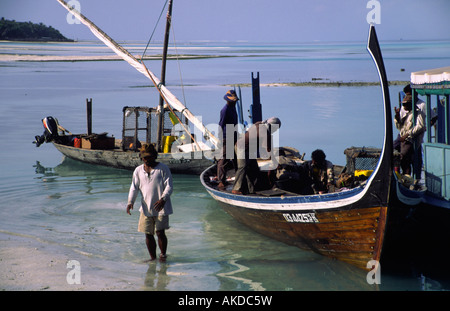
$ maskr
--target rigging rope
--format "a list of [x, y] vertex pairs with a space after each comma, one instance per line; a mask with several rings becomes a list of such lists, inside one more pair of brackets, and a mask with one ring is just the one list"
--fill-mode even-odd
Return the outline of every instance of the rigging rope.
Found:
[[[180, 81], [182, 90], [183, 98], [184, 105], [187, 106], [185, 93], [184, 89], [184, 85], [181, 72], [181, 68], [179, 59], [179, 55], [177, 47], [175, 38], [175, 34], [173, 24], [173, 20], [171, 23], [171, 28], [173, 36], [173, 40], [175, 48], [175, 53], [177, 61], [178, 69], [180, 77]], [[169, 0], [166, 0], [166, 1], [161, 11], [157, 21], [150, 37], [145, 48], [141, 57], [140, 62], [142, 63], [143, 59], [152, 39], [158, 25], [167, 5]]]
[[[171, 21], [171, 29], [173, 36], [173, 41], [175, 49], [175, 55], [177, 60], [178, 70], [180, 76], [180, 80], [182, 92], [183, 100], [185, 108], [182, 110], [187, 109], [187, 106], [185, 92], [184, 85], [182, 76], [178, 50], [176, 43], [175, 34], [173, 23], [173, 21]], [[141, 64], [143, 62], [143, 58], [149, 46], [158, 25], [164, 12], [169, 0], [166, 0], [166, 1], [161, 11], [157, 21], [150, 37], [144, 50], [140, 60]], [[156, 86], [159, 88], [160, 86], [161, 85]]]
[[142, 55], [140, 61], [142, 63], [143, 58], [149, 46], [155, 32], [161, 18], [164, 12], [166, 7], [169, 0], [166, 0], [166, 1], [162, 9], [157, 21], [150, 37]]
[[187, 107], [186, 99], [185, 95], [184, 86], [183, 80], [181, 72], [181, 68], [180, 64], [179, 57], [178, 49], [176, 43], [175, 34], [173, 24], [171, 25], [172, 27], [173, 40], [176, 53], [175, 51], [175, 53], [177, 61], [178, 69], [180, 77], [180, 80], [183, 97], [184, 106]]

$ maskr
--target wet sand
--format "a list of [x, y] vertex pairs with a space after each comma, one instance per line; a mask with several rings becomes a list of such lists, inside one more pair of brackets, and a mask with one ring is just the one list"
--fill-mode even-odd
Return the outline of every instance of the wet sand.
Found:
[[[80, 278], [79, 284], [69, 284], [66, 277], [74, 268], [67, 268], [68, 261], [81, 256], [68, 248], [62, 252], [61, 248], [57, 248], [45, 241], [41, 241], [31, 236], [0, 231], [0, 291], [66, 291], [137, 290], [142, 289], [141, 277], [135, 276], [132, 270], [126, 281], [117, 273], [126, 269], [126, 265], [131, 266], [131, 270], [135, 269], [137, 264], [129, 263], [116, 264], [106, 263], [100, 259], [83, 257], [81, 261]], [[139, 265], [143, 273], [148, 269], [148, 265]], [[105, 264], [109, 269], [104, 269]]]

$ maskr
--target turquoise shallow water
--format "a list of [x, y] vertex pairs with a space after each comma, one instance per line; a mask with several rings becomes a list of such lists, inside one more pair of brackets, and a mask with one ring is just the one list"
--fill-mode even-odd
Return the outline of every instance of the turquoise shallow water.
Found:
[[[108, 132], [120, 138], [122, 119], [122, 106], [156, 105], [157, 96], [144, 77], [125, 63], [116, 61], [74, 62], [19, 62], [1, 61], [0, 66], [0, 141], [1, 195], [0, 221], [2, 289], [75, 289], [190, 290], [194, 291], [213, 290], [267, 290], [282, 291], [315, 290], [422, 290], [428, 285], [435, 289], [449, 289], [448, 279], [428, 279], [418, 271], [403, 273], [382, 272], [380, 286], [367, 284], [366, 273], [346, 264], [270, 240], [237, 223], [222, 210], [203, 188], [197, 176], [174, 175], [173, 212], [170, 223], [168, 259], [166, 263], [142, 263], [148, 257], [143, 236], [136, 232], [138, 215], [137, 210], [130, 216], [124, 212], [132, 172], [92, 166], [65, 159], [52, 145], [46, 144], [37, 149], [32, 143], [34, 136], [43, 133], [41, 118], [50, 115], [57, 117], [62, 125], [73, 132], [85, 132], [85, 99], [93, 98], [93, 132]], [[210, 53], [238, 57], [189, 60], [169, 63], [167, 84], [205, 124], [216, 123], [223, 103], [222, 96], [232, 83], [250, 83], [251, 72], [260, 72], [261, 83], [304, 82], [319, 78], [329, 81], [378, 81], [375, 68], [362, 43], [335, 44], [281, 45], [210, 44], [180, 47], [180, 53]], [[383, 138], [381, 92], [378, 86], [356, 87], [300, 87], [262, 86], [261, 91], [264, 117], [279, 116], [283, 124], [280, 133], [280, 144], [294, 146], [308, 158], [313, 149], [323, 148], [329, 160], [344, 165], [343, 149], [352, 146], [380, 146]], [[388, 77], [393, 80], [408, 80], [410, 72], [449, 64], [450, 42], [396, 42], [383, 44]], [[0, 43], [1, 54], [33, 54], [62, 56], [110, 54], [96, 43], [62, 44]], [[81, 266], [82, 284], [74, 286], [66, 282], [67, 260], [77, 260]], [[245, 86], [242, 90], [244, 104], [247, 109], [251, 101], [251, 90]], [[392, 86], [390, 90], [393, 105], [402, 86]], [[158, 73], [160, 61], [148, 61], [147, 65]], [[183, 75], [183, 88], [178, 78], [179, 65]], [[25, 260], [31, 252], [34, 256], [31, 263]], [[17, 265], [9, 265], [10, 260], [17, 261]]]

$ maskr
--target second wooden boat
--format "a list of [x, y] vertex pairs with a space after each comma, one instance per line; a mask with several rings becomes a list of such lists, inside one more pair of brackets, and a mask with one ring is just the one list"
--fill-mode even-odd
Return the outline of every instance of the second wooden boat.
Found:
[[[52, 142], [61, 153], [70, 158], [86, 163], [124, 169], [134, 170], [142, 162], [139, 156], [139, 148], [142, 143], [154, 143], [159, 151], [158, 160], [168, 165], [172, 173], [189, 174], [199, 174], [213, 163], [213, 150], [218, 146], [219, 141], [165, 86], [165, 67], [172, 8], [172, 0], [169, 1], [163, 53], [161, 79], [157, 78], [143, 63], [116, 42], [82, 14], [63, 0], [57, 0], [60, 4], [90, 29], [92, 33], [124, 60], [152, 81], [159, 93], [160, 99], [158, 108], [138, 107], [123, 107], [123, 121], [122, 140], [117, 140], [102, 134], [93, 134], [91, 130], [92, 117], [90, 111], [92, 111], [92, 101], [88, 101], [88, 130], [86, 134], [76, 135], [69, 133], [71, 135], [58, 135], [58, 129], [49, 130], [45, 120], [55, 118], [49, 116], [43, 120], [46, 131], [43, 136], [36, 136], [37, 147], [43, 142]], [[189, 128], [189, 122], [198, 130], [197, 137], [204, 137], [208, 142], [197, 141]], [[173, 134], [174, 128], [177, 128], [179, 137]], [[180, 136], [186, 137], [181, 140]], [[177, 143], [173, 143], [177, 138]]]

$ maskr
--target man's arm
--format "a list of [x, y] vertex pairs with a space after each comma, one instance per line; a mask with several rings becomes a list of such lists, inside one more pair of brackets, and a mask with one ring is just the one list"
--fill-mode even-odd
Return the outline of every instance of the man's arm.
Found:
[[134, 203], [140, 190], [139, 189], [139, 179], [137, 175], [137, 170], [135, 170], [133, 174], [132, 181], [129, 192], [127, 204], [127, 208], [126, 210], [129, 215], [131, 215], [131, 211], [133, 208]]

